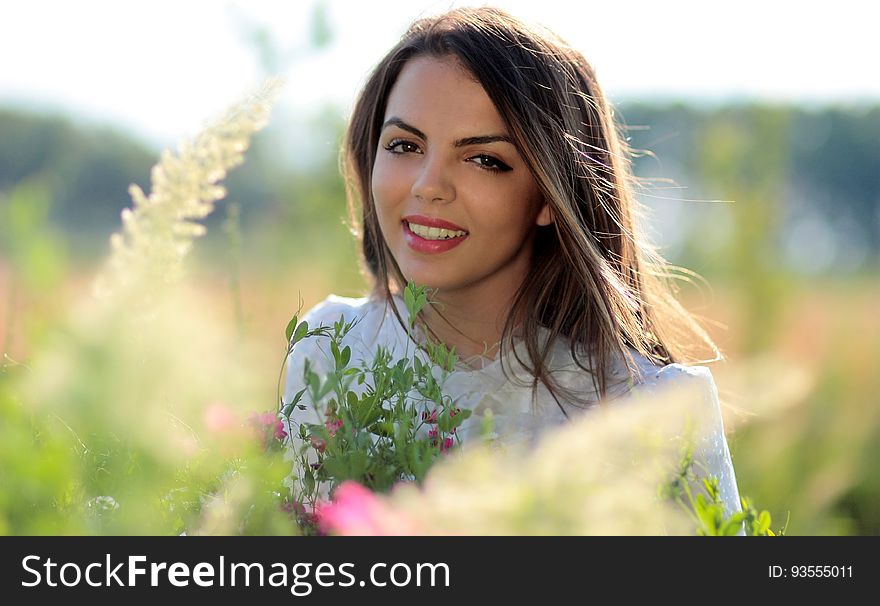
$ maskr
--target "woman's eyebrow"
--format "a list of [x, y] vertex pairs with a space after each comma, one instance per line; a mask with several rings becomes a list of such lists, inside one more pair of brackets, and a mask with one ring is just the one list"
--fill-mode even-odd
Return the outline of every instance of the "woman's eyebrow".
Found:
[[[485, 135], [483, 136], [476, 136], [463, 138], [459, 139], [454, 142], [454, 147], [461, 147], [499, 142], [513, 143], [512, 139], [507, 135]], [[382, 130], [390, 126], [396, 126], [426, 141], [428, 140], [427, 136], [420, 130], [397, 117], [391, 117], [383, 123]]]

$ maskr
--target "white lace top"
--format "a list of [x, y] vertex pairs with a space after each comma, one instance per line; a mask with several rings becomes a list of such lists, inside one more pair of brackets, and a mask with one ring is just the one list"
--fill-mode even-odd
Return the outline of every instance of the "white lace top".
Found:
[[[504, 377], [499, 359], [482, 358], [482, 368], [475, 369], [459, 361], [456, 369], [448, 375], [441, 389], [463, 407], [474, 411], [457, 431], [463, 447], [480, 434], [481, 421], [487, 410], [491, 410], [498, 439], [510, 443], [522, 440], [530, 444], [544, 430], [566, 421], [566, 416], [543, 383], [538, 385], [536, 402], [532, 398], [531, 376], [510, 357], [504, 362], [508, 375], [519, 378], [520, 384]], [[711, 372], [707, 367], [672, 364], [662, 367], [655, 366], [646, 358], [631, 349], [638, 366], [637, 380], [632, 381], [621, 360], [609, 375], [607, 398], [614, 399], [636, 392], [648, 393], [679, 381], [689, 381], [698, 385], [712, 424], [696, 447], [694, 457], [711, 474], [718, 478], [720, 494], [728, 514], [741, 511], [736, 479], [725, 436], [717, 391]], [[392, 351], [394, 361], [416, 348], [386, 302], [365, 298], [347, 298], [331, 295], [301, 317], [313, 328], [321, 324], [331, 326], [343, 316], [346, 322], [360, 320], [341, 342], [352, 349], [350, 367], [373, 360], [377, 346], [382, 345]], [[308, 338], [296, 344], [287, 362], [284, 402], [290, 402], [303, 387], [304, 360], [308, 358], [314, 370], [321, 376], [334, 367], [328, 339]], [[568, 341], [555, 343], [546, 362], [559, 384], [584, 396], [596, 393], [591, 377], [573, 362]], [[299, 445], [297, 423], [323, 424], [325, 420], [310, 402], [307, 389], [300, 403], [306, 406], [305, 410], [295, 409], [291, 416], [294, 426], [285, 427], [295, 445]], [[408, 320], [406, 305], [396, 296], [394, 300], [402, 320]], [[569, 417], [585, 411], [561, 400]], [[353, 383], [348, 389], [362, 392], [363, 387]], [[519, 357], [527, 360], [524, 346]], [[697, 476], [703, 475], [696, 467]]]

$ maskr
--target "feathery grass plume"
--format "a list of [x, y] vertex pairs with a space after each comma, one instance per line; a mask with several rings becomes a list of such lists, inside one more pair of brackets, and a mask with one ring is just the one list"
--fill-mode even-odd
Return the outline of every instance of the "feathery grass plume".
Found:
[[[216, 488], [230, 460], [246, 461], [261, 453], [239, 440], [230, 453], [220, 449], [231, 445], [227, 434], [211, 430], [209, 408], [223, 402], [242, 423], [260, 391], [260, 375], [252, 347], [237, 342], [228, 324], [213, 315], [205, 297], [179, 280], [185, 253], [205, 228], [196, 221], [208, 215], [224, 192], [218, 181], [241, 161], [251, 135], [266, 122], [270, 100], [278, 93], [279, 81], [269, 81], [260, 92], [233, 108], [173, 154], [166, 151], [152, 173], [152, 192], [149, 197], [132, 187], [134, 207], [123, 213], [123, 229], [112, 238], [113, 252], [96, 285], [103, 296], [84, 298], [74, 306], [69, 317], [37, 348], [29, 370], [11, 385], [16, 398], [7, 401], [19, 418], [19, 442], [31, 445], [20, 457], [0, 443], [0, 461], [24, 469], [17, 460], [40, 460], [40, 467], [63, 469], [63, 486], [43, 491], [40, 503], [28, 502], [32, 482], [26, 473], [8, 472], [0, 486], [0, 528], [16, 534], [54, 532], [130, 534], [178, 532], [198, 515], [202, 499]], [[51, 527], [35, 522], [40, 516], [60, 521]], [[262, 485], [259, 474], [253, 479], [244, 471], [247, 481]], [[13, 495], [25, 495], [18, 510]], [[226, 353], [233, 349], [238, 353], [233, 361]], [[33, 512], [35, 504], [46, 511]]]
[[[708, 415], [694, 386], [685, 385], [650, 396], [636, 395], [607, 409], [592, 409], [573, 422], [543, 434], [534, 448], [516, 446], [500, 449], [477, 444], [434, 467], [421, 488], [401, 483], [387, 496], [376, 495], [370, 509], [372, 533], [397, 534], [407, 528], [421, 534], [498, 535], [693, 535], [695, 523], [679, 505], [663, 498], [657, 489], [675, 475], [682, 449], [708, 426]], [[346, 534], [346, 528], [334, 528], [334, 533]], [[363, 526], [355, 527], [352, 534], [362, 533]]]
[[108, 265], [96, 284], [96, 290], [101, 294], [135, 287], [140, 293], [150, 293], [153, 288], [179, 279], [182, 259], [188, 252], [194, 239], [205, 234], [206, 228], [197, 221], [212, 213], [216, 201], [225, 197], [226, 189], [218, 184], [230, 169], [242, 163], [252, 135], [266, 125], [271, 105], [283, 84], [279, 78], [269, 80], [255, 93], [230, 108], [223, 116], [211, 123], [192, 140], [183, 140], [175, 154], [166, 149], [151, 173], [152, 191], [148, 197], [136, 184], [129, 187], [134, 206], [122, 211], [122, 231], [111, 236], [111, 254]]
[[725, 383], [736, 386], [736, 390], [725, 395], [725, 404], [734, 412], [725, 421], [725, 427], [733, 431], [755, 420], [767, 420], [791, 413], [804, 404], [817, 387], [818, 378], [804, 366], [773, 353], [764, 353], [741, 361], [736, 364], [728, 365], [718, 372], [720, 382], [722, 376], [726, 378]]

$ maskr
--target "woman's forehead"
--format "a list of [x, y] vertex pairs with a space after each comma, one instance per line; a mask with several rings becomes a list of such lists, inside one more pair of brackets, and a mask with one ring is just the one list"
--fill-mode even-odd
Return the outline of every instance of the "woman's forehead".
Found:
[[420, 56], [409, 61], [402, 69], [391, 91], [385, 110], [384, 123], [395, 117], [417, 128], [430, 137], [432, 133], [436, 136], [453, 138], [463, 135], [507, 134], [505, 123], [483, 87], [459, 61], [451, 57]]

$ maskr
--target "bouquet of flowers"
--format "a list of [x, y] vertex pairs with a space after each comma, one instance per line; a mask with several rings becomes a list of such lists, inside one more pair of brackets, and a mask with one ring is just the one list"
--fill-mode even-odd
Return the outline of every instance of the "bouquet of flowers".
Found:
[[[422, 483], [430, 467], [457, 444], [457, 429], [472, 414], [442, 392], [442, 384], [455, 365], [456, 353], [442, 345], [427, 344], [426, 348], [395, 361], [385, 347], [379, 347], [371, 363], [362, 362], [360, 367], [351, 366], [351, 348], [342, 342], [355, 323], [341, 318], [331, 327], [311, 328], [295, 315], [286, 328], [289, 356], [297, 343], [307, 338], [327, 338], [333, 359], [333, 368], [324, 378], [315, 372], [309, 360], [305, 360], [304, 387], [288, 403], [279, 395], [280, 410], [286, 426], [300, 439], [298, 445], [290, 436], [288, 444], [295, 452], [299, 498], [287, 502], [286, 506], [300, 514], [300, 522], [306, 532], [315, 531], [314, 509], [319, 506], [323, 486], [329, 492], [345, 482], [355, 482], [375, 492], [386, 493], [399, 482]], [[404, 299], [411, 319], [408, 329], [412, 331], [414, 318], [427, 303], [426, 288], [410, 283], [405, 290]], [[327, 401], [319, 411], [324, 423], [298, 422], [292, 418], [295, 410], [307, 410], [301, 402], [306, 391], [312, 403]]]

